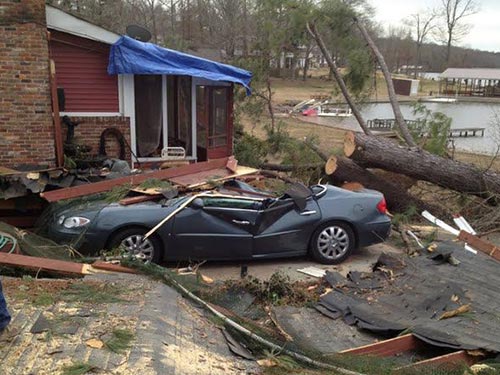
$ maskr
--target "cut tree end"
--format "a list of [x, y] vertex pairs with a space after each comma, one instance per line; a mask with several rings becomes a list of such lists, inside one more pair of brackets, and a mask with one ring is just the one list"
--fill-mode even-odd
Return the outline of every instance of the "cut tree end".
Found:
[[328, 160], [326, 161], [325, 166], [325, 172], [327, 175], [331, 175], [336, 171], [337, 167], [337, 158], [334, 156], [330, 156]]
[[362, 190], [366, 188], [361, 184], [357, 182], [346, 182], [348, 183], [344, 183], [341, 187], [343, 189], [352, 191], [357, 192]]
[[344, 142], [344, 153], [346, 157], [350, 157], [354, 152], [356, 147], [355, 140], [355, 136], [354, 132], [350, 131], [345, 133]]

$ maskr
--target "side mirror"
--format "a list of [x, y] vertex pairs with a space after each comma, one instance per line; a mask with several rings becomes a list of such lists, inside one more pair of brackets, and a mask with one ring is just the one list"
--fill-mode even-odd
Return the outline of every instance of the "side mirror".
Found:
[[204, 202], [202, 198], [196, 198], [190, 203], [190, 207], [194, 208], [195, 209], [202, 209], [204, 206]]

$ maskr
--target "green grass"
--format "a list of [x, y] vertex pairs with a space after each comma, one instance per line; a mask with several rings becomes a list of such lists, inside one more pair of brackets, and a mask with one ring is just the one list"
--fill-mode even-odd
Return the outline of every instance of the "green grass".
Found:
[[120, 354], [125, 352], [130, 346], [131, 341], [134, 339], [134, 334], [130, 330], [124, 329], [114, 329], [112, 333], [112, 337], [105, 342], [105, 347], [112, 352]]
[[49, 306], [54, 304], [56, 301], [55, 295], [53, 293], [43, 292], [40, 295], [36, 296], [36, 297], [33, 301], [33, 305], [37, 307]]
[[80, 362], [76, 362], [71, 365], [65, 366], [62, 369], [62, 375], [81, 375], [86, 374], [92, 371], [95, 367], [89, 364], [89, 363]]

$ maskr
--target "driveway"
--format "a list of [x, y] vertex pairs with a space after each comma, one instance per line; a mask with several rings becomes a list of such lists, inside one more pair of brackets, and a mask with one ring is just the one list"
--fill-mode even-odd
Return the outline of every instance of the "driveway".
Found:
[[[353, 270], [364, 272], [370, 272], [372, 266], [377, 260], [379, 256], [382, 252], [391, 253], [401, 253], [402, 250], [395, 247], [387, 243], [382, 243], [375, 245], [360, 249], [345, 261], [338, 265], [322, 265], [307, 257], [298, 258], [263, 260], [258, 260], [246, 262], [211, 262], [203, 264], [200, 269], [203, 274], [215, 280], [228, 280], [240, 278], [241, 266], [247, 266], [249, 275], [253, 276], [262, 280], [267, 280], [274, 273], [279, 271], [289, 276], [291, 281], [306, 280], [314, 279], [314, 278], [296, 270], [308, 267], [313, 267], [325, 270], [334, 270], [344, 275]], [[176, 267], [170, 264], [169, 267]]]
[[[72, 366], [87, 366], [95, 372], [105, 374], [139, 374], [143, 375], [166, 374], [260, 374], [255, 362], [247, 361], [233, 355], [229, 350], [220, 329], [207, 318], [202, 311], [194, 307], [171, 288], [160, 282], [154, 281], [144, 276], [111, 273], [94, 275], [83, 280], [46, 280], [3, 278], [4, 290], [13, 318], [11, 326], [21, 331], [12, 342], [0, 342], [0, 373], [7, 375], [30, 374], [62, 374]], [[126, 334], [130, 340], [129, 345], [120, 346], [124, 342], [116, 335], [121, 332]], [[104, 344], [102, 348], [95, 347]]]

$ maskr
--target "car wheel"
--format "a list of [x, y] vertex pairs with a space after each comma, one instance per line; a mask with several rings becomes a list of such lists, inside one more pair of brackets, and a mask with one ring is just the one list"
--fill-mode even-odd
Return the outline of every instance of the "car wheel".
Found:
[[351, 228], [348, 224], [341, 222], [330, 222], [319, 227], [313, 236], [311, 243], [311, 252], [314, 259], [319, 262], [325, 264], [336, 264], [343, 261], [352, 253], [355, 248], [355, 239], [354, 234]]
[[161, 259], [162, 247], [161, 242], [157, 236], [153, 235], [144, 240], [147, 230], [143, 228], [128, 228], [123, 230], [122, 230], [115, 234], [110, 241], [108, 246], [110, 249], [119, 248], [123, 249], [127, 254], [138, 259], [144, 260], [146, 262], [159, 263]]

